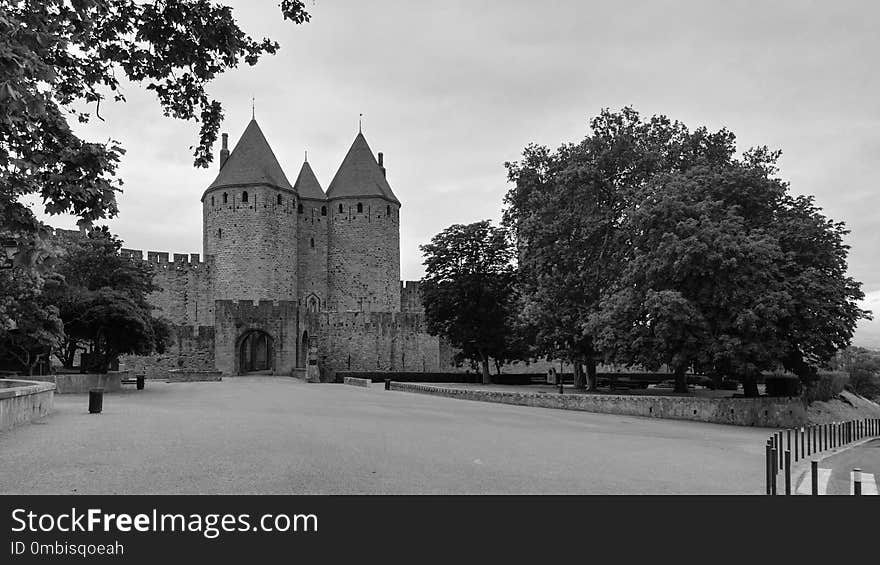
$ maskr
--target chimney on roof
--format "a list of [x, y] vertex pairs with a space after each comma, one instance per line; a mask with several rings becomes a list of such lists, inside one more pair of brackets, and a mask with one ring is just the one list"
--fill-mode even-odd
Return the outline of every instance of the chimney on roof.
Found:
[[229, 156], [230, 153], [228, 149], [228, 134], [223, 132], [222, 137], [222, 147], [220, 153], [220, 168], [222, 169]]
[[382, 171], [384, 177], [385, 175], [386, 177], [386, 170], [383, 163], [383, 158], [384, 156], [382, 152], [378, 152], [378, 164]]

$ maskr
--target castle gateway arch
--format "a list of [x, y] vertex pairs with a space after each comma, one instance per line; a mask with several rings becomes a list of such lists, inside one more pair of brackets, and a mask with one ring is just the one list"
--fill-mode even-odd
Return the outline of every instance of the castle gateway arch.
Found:
[[241, 337], [238, 349], [239, 368], [239, 372], [243, 374], [248, 373], [272, 371], [273, 367], [274, 353], [273, 340], [269, 334], [260, 330], [250, 330]]

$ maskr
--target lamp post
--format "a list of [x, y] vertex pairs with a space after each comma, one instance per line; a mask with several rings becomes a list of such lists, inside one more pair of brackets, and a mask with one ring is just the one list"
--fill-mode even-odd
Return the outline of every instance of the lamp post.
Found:
[[18, 245], [15, 239], [7, 238], [3, 238], [0, 242], [3, 253], [0, 257], [0, 269], [11, 269], [14, 264], [14, 257], [18, 251]]

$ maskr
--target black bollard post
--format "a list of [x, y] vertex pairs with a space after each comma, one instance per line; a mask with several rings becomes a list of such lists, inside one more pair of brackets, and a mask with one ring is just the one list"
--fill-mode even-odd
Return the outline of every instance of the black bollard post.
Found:
[[102, 412], [103, 395], [104, 389], [102, 388], [93, 388], [89, 390], [89, 414], [97, 414]]
[[806, 457], [805, 438], [806, 434], [806, 430], [803, 426], [801, 429], [801, 456], [802, 458]]
[[791, 451], [786, 449], [785, 454], [785, 470], [784, 468], [785, 476], [785, 495], [791, 495]]
[[811, 460], [811, 469], [812, 495], [818, 495], [818, 460]]
[[772, 467], [771, 463], [772, 451], [772, 441], [768, 438], [765, 448], [765, 468], [766, 490], [766, 494], [771, 496], [772, 492], [772, 486], [771, 471]]
[[558, 384], [558, 390], [559, 394], [563, 394], [563, 384], [561, 378]]
[[772, 451], [771, 466], [772, 466], [771, 479], [771, 485], [772, 495], [777, 495], [777, 481], [778, 471], [776, 465], [776, 461], [778, 460], [777, 449], [773, 447]]
[[859, 468], [855, 468], [852, 473], [853, 477], [853, 495], [861, 495], [861, 479], [862, 481], [861, 471]]
[[391, 379], [385, 379], [385, 390], [390, 390]]
[[813, 426], [813, 434], [812, 432], [813, 438], [813, 453], [815, 454], [817, 451], [817, 444], [818, 446], [817, 439], [817, 432], [818, 430], [817, 426]]
[[139, 390], [143, 390], [145, 386], [145, 376], [143, 375], [137, 375], [136, 378], [136, 389]]
[[799, 445], [799, 441], [798, 437], [799, 433], [799, 428], [795, 428], [794, 431], [794, 459], [796, 463], [799, 459], [799, 451], [798, 449]]

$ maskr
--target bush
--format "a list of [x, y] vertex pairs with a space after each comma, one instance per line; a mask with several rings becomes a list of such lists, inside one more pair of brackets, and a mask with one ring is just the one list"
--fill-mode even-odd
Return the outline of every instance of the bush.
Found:
[[842, 372], [837, 372], [827, 371], [825, 372], [818, 372], [815, 379], [807, 383], [804, 393], [805, 400], [809, 403], [816, 401], [827, 401], [839, 395], [845, 388], [849, 380], [849, 374]]
[[853, 370], [850, 374], [849, 382], [846, 386], [847, 389], [863, 397], [870, 399], [874, 399], [880, 397], [880, 376], [867, 371], [857, 370]]
[[800, 380], [796, 375], [780, 374], [765, 375], [765, 391], [767, 396], [776, 397], [796, 397], [801, 395], [801, 384]]

